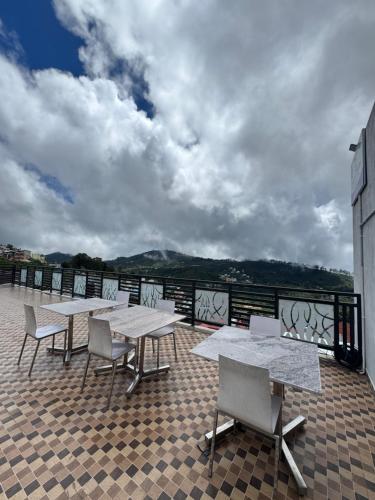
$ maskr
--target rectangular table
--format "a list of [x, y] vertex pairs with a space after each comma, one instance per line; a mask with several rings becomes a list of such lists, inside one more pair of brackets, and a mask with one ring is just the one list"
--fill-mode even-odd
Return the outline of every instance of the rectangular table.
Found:
[[[171, 314], [167, 312], [142, 306], [136, 306], [129, 308], [124, 308], [96, 316], [97, 318], [109, 321], [111, 330], [115, 333], [123, 335], [127, 339], [140, 340], [140, 347], [138, 368], [133, 381], [127, 390], [127, 395], [131, 395], [142, 379], [142, 378], [162, 372], [167, 372], [170, 367], [166, 365], [153, 369], [144, 370], [145, 339], [147, 335], [161, 328], [172, 324], [185, 318], [185, 316], [180, 314]], [[134, 371], [134, 367], [129, 365], [129, 361], [126, 357], [123, 364], [117, 366], [119, 369]], [[113, 369], [111, 364], [95, 369], [96, 374], [104, 373]]]
[[[261, 336], [252, 334], [247, 330], [225, 326], [192, 349], [192, 353], [209, 360], [218, 362], [219, 355], [223, 355], [241, 362], [266, 368], [269, 370], [270, 378], [274, 383], [275, 393], [282, 394], [285, 385], [319, 394], [321, 390], [320, 369], [317, 345], [289, 339]], [[299, 470], [284, 439], [282, 439], [282, 448], [285, 458], [296, 481], [300, 495], [307, 491], [306, 484]], [[283, 437], [304, 424], [306, 420], [303, 416], [299, 416], [283, 427]], [[218, 428], [218, 435], [227, 433], [235, 426], [233, 420]], [[211, 441], [212, 431], [205, 435], [207, 443]]]
[[[88, 313], [92, 315], [94, 311], [110, 308], [119, 305], [119, 302], [111, 300], [107, 300], [99, 298], [91, 298], [89, 299], [81, 299], [50, 304], [39, 306], [43, 309], [54, 312], [69, 318], [68, 323], [68, 337], [67, 348], [65, 355], [64, 363], [69, 363], [72, 355], [87, 350], [87, 343], [83, 344], [79, 346], [73, 347], [73, 339], [74, 315], [82, 313]], [[59, 354], [64, 353], [63, 349], [58, 348], [54, 348], [54, 353]]]

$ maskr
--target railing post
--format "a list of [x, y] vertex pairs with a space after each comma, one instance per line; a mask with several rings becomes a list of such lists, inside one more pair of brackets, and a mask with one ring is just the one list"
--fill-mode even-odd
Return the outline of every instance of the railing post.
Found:
[[228, 325], [231, 326], [232, 322], [232, 284], [230, 283], [228, 287]]
[[86, 276], [85, 291], [85, 299], [87, 298], [88, 282], [88, 275], [89, 271], [86, 271]]
[[278, 289], [275, 289], [274, 292], [274, 298], [275, 302], [274, 309], [275, 310], [274, 314], [276, 319], [279, 319], [279, 296]]
[[164, 277], [162, 280], [162, 286], [163, 288], [162, 297], [164, 301], [166, 297], [166, 281]]
[[13, 265], [12, 270], [12, 283], [14, 286], [15, 282], [16, 270], [16, 265]]
[[102, 270], [101, 274], [100, 289], [100, 298], [102, 298], [103, 294], [103, 285], [104, 277], [104, 273]]
[[63, 284], [64, 272], [64, 268], [61, 268], [61, 280], [60, 291], [60, 295], [62, 295], [63, 291]]
[[194, 328], [195, 325], [195, 303], [196, 287], [196, 283], [194, 280], [192, 283], [192, 318], [191, 323]]
[[339, 321], [340, 323], [339, 314], [339, 298], [338, 294], [334, 294], [334, 350], [335, 358], [337, 359], [339, 355]]
[[43, 291], [43, 287], [44, 275], [44, 267], [42, 267], [42, 271], [40, 272], [42, 272], [41, 279], [41, 288], [40, 286], [41, 291]]
[[72, 285], [72, 287], [71, 292], [73, 298], [74, 296], [75, 280], [75, 274], [76, 272], [74, 268], [73, 270]]
[[138, 281], [138, 304], [141, 305], [141, 290], [142, 282], [142, 278], [143, 277], [139, 276]]

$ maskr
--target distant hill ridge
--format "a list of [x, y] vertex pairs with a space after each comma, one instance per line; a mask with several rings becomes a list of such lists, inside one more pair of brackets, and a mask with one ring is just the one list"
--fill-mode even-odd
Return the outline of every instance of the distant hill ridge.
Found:
[[[353, 291], [353, 280], [351, 274], [345, 271], [328, 270], [320, 267], [273, 260], [250, 260], [238, 261], [231, 259], [214, 259], [192, 256], [170, 250], [153, 250], [128, 257], [120, 257], [105, 262], [115, 270], [131, 274], [150, 275], [201, 280], [237, 282], [314, 289], [326, 289], [340, 291]], [[69, 254], [57, 252], [45, 256], [49, 263], [60, 263], [68, 261], [73, 257]]]

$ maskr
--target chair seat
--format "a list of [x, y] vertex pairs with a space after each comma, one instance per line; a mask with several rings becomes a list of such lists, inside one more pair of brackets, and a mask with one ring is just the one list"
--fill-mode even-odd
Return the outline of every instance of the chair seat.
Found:
[[137, 347], [133, 344], [126, 342], [122, 342], [114, 340], [112, 340], [112, 359], [115, 360], [124, 355], [130, 352], [136, 348]]
[[159, 338], [163, 337], [170, 334], [174, 332], [174, 327], [172, 326], [165, 326], [147, 335], [147, 337], [156, 339]]
[[67, 327], [61, 324], [52, 324], [40, 327], [39, 326], [36, 330], [35, 337], [37, 339], [41, 339], [64, 331], [67, 330]]

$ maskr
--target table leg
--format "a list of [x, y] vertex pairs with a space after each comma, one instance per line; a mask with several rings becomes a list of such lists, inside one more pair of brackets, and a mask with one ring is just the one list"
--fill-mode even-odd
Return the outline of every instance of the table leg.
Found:
[[[74, 317], [72, 314], [68, 319], [68, 332], [67, 347], [64, 360], [64, 364], [69, 364], [71, 359], [71, 355], [77, 354], [83, 352], [87, 350], [88, 344], [84, 344], [74, 347], [73, 346], [73, 337], [74, 321]], [[58, 355], [64, 354], [64, 349], [55, 347], [53, 353], [51, 348], [47, 348], [47, 351], [52, 353]]]
[[297, 465], [284, 439], [282, 439], [282, 451], [283, 453], [289, 468], [296, 482], [298, 491], [300, 495], [306, 494], [307, 490], [307, 486]]
[[126, 392], [126, 395], [129, 396], [133, 393], [140, 382], [143, 376], [144, 370], [144, 366], [145, 344], [145, 337], [143, 336], [140, 341], [140, 345], [139, 362], [138, 370], [133, 381], [132, 382], [129, 386]]

